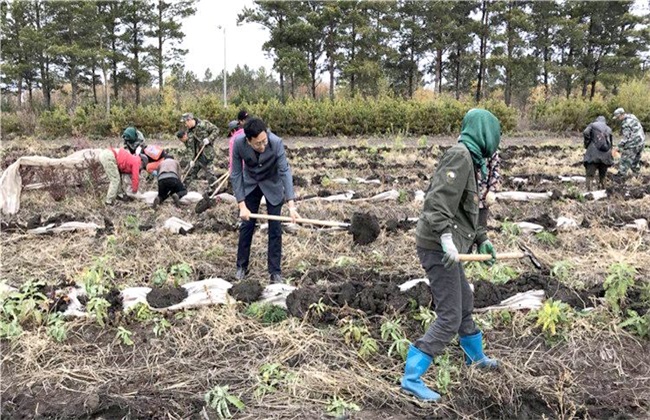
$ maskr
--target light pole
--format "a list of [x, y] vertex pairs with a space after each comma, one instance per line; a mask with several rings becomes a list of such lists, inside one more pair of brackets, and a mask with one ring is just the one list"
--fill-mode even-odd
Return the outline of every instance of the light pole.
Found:
[[224, 57], [223, 78], [223, 94], [224, 108], [228, 107], [227, 106], [227, 84], [226, 61], [226, 30], [225, 26], [218, 25], [217, 28], [219, 29], [223, 29], [224, 45], [223, 47], [224, 51]]

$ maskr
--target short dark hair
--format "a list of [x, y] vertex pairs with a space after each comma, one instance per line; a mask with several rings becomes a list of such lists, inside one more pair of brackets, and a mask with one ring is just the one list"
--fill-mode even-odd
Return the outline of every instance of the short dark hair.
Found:
[[244, 128], [245, 135], [247, 139], [250, 139], [258, 136], [262, 132], [267, 130], [267, 127], [263, 120], [256, 118], [251, 118], [245, 123]]
[[177, 138], [181, 139], [182, 138], [185, 136], [186, 132], [187, 131], [181, 130], [179, 130], [176, 134]]
[[246, 120], [248, 117], [249, 116], [247, 111], [245, 110], [247, 109], [241, 109], [238, 114], [237, 116], [237, 120], [242, 121], [242, 120]]

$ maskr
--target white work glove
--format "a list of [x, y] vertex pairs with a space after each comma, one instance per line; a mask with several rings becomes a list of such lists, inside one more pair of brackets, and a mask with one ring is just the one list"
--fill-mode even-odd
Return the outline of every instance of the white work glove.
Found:
[[453, 264], [459, 262], [459, 253], [453, 241], [451, 233], [444, 233], [440, 238], [444, 254], [442, 260], [444, 267], [448, 269], [453, 266]]
[[207, 138], [206, 137], [203, 141], [203, 145], [206, 146], [210, 144], [210, 140]]
[[195, 161], [193, 160], [191, 161], [190, 162], [189, 167], [190, 169], [193, 168], [194, 164], [195, 166]]

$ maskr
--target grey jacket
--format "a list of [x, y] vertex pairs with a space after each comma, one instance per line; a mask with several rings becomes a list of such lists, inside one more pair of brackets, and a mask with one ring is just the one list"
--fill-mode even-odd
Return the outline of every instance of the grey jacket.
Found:
[[[604, 117], [598, 117], [597, 120], [587, 126], [583, 133], [585, 152], [583, 161], [586, 163], [601, 163], [609, 166], [613, 165], [612, 148], [613, 141], [611, 128], [606, 123]], [[606, 142], [609, 146], [608, 151], [601, 151], [598, 146], [603, 144]]]
[[181, 170], [180, 165], [177, 160], [171, 159], [164, 159], [158, 168], [158, 172], [159, 174], [158, 179], [159, 181], [163, 179], [170, 178], [179, 178], [180, 180], [180, 176]]
[[284, 146], [281, 138], [267, 130], [268, 143], [264, 152], [258, 156], [246, 140], [245, 135], [238, 136], [234, 141], [232, 156], [232, 169], [230, 177], [236, 199], [241, 203], [258, 185], [262, 191], [268, 203], [272, 205], [278, 205], [285, 200], [291, 200], [295, 199], [293, 187], [292, 173], [287, 161]]

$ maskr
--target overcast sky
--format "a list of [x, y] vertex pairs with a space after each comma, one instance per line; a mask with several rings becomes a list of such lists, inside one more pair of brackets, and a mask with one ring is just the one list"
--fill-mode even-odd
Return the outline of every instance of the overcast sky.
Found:
[[254, 69], [263, 66], [270, 70], [273, 64], [272, 60], [268, 59], [262, 49], [262, 45], [268, 38], [268, 32], [259, 25], [247, 23], [237, 27], [237, 16], [245, 6], [253, 7], [253, 0], [199, 0], [197, 4], [197, 13], [183, 21], [183, 29], [185, 37], [181, 47], [189, 50], [185, 58], [185, 69], [195, 72], [201, 81], [208, 67], [214, 76], [222, 72], [224, 63], [223, 39], [223, 30], [217, 29], [218, 24], [226, 28], [226, 54], [227, 69], [230, 73], [238, 65], [242, 66], [245, 64]]

